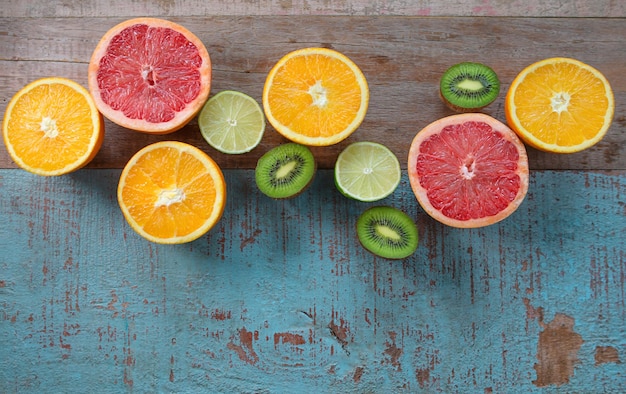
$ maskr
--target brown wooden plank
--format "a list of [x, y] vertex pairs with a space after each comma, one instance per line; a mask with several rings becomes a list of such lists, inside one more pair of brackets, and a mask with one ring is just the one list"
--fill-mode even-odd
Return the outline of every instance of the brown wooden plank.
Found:
[[[352, 58], [363, 70], [369, 82], [371, 91], [370, 107], [363, 125], [353, 136], [336, 146], [314, 149], [320, 168], [331, 168], [339, 151], [349, 143], [358, 140], [370, 140], [386, 143], [398, 156], [403, 166], [411, 139], [426, 124], [450, 113], [439, 101], [437, 87], [439, 77], [448, 66], [464, 60], [474, 60], [488, 63], [498, 72], [503, 83], [503, 91], [497, 101], [484, 111], [503, 121], [504, 93], [515, 76], [524, 66], [542, 58], [554, 56], [570, 56], [592, 64], [605, 74], [614, 88], [617, 106], [614, 123], [604, 140], [590, 150], [570, 155], [555, 155], [530, 150], [531, 169], [585, 169], [608, 170], [626, 168], [626, 111], [622, 105], [626, 100], [626, 82], [623, 78], [626, 56], [623, 44], [626, 40], [626, 24], [623, 19], [563, 18], [468, 18], [280, 16], [252, 17], [223, 16], [219, 17], [183, 17], [171, 19], [186, 26], [203, 40], [210, 52], [214, 68], [212, 93], [227, 89], [241, 90], [260, 100], [265, 76], [273, 64], [288, 51], [307, 46], [325, 46], [335, 48]], [[26, 18], [0, 18], [0, 110], [3, 114], [11, 96], [28, 81], [48, 75], [66, 76], [86, 85], [87, 64], [95, 45], [106, 30], [124, 19], [120, 18], [53, 18], [42, 20]], [[260, 154], [284, 140], [269, 126], [260, 148], [242, 156], [227, 156], [216, 153], [201, 138], [196, 124], [193, 120], [186, 128], [168, 136], [149, 136], [126, 130], [107, 122], [107, 132], [103, 148], [89, 167], [96, 168], [121, 168], [132, 154], [148, 143], [165, 139], [185, 140], [204, 149], [225, 168], [253, 168]], [[0, 168], [15, 168], [3, 148], [0, 152]]]
[[43, 2], [11, 1], [0, 8], [0, 17], [61, 17], [148, 16], [155, 16], [254, 15], [340, 15], [363, 16], [387, 15], [440, 16], [495, 16], [582, 17], [626, 17], [626, 3], [622, 1], [608, 0], [580, 1], [555, 1], [537, 0], [515, 1], [489, 0], [423, 0], [417, 1], [395, 0], [287, 0], [233, 0], [229, 1], [217, 0], [187, 0], [177, 7], [173, 1], [138, 1], [116, 0], [103, 1], [95, 0], [54, 0]]

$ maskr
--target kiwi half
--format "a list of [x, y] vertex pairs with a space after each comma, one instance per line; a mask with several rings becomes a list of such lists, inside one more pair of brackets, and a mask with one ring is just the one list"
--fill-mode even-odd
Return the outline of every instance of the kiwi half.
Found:
[[440, 81], [440, 95], [444, 103], [453, 110], [459, 112], [470, 112], [479, 110], [493, 102], [499, 94], [500, 88], [500, 82], [494, 70], [484, 64], [471, 62], [465, 62], [454, 65], [445, 71]]
[[285, 143], [270, 150], [259, 158], [255, 171], [255, 177], [256, 183], [260, 191], [269, 197], [278, 199], [294, 197], [303, 191], [311, 182], [316, 170], [316, 163], [313, 155], [308, 147], [295, 143]]
[[357, 221], [357, 232], [358, 238], [365, 249], [378, 256], [389, 259], [400, 259], [405, 258], [411, 255], [416, 251], [418, 244], [418, 229], [413, 219], [399, 209], [387, 206], [376, 206], [368, 209], [361, 214]]

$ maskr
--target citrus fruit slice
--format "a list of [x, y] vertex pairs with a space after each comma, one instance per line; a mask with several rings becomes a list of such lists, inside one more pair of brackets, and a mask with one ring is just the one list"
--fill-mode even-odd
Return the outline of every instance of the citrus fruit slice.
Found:
[[443, 118], [428, 125], [415, 136], [410, 147], [408, 161], [408, 173], [411, 186], [419, 203], [428, 214], [437, 220], [449, 226], [464, 228], [481, 227], [503, 220], [515, 211], [525, 198], [528, 188], [529, 177], [528, 160], [524, 145], [513, 131], [506, 125], [486, 114], [467, 113]]
[[195, 147], [186, 143], [171, 141], [162, 141], [144, 147], [131, 158], [123, 170], [119, 181], [117, 194], [120, 207], [125, 218], [131, 227], [143, 237], [153, 242], [165, 244], [177, 244], [193, 241], [209, 231], [221, 218], [226, 200], [226, 187], [221, 169], [207, 154]]
[[562, 153], [572, 153], [591, 147], [603, 138], [610, 126], [614, 115], [614, 96], [609, 83], [602, 73], [590, 66], [577, 60], [568, 58], [548, 58], [530, 65], [519, 73], [508, 90], [505, 102], [505, 112], [508, 124], [528, 145], [544, 151]]
[[393, 193], [399, 184], [401, 176], [400, 164], [394, 153], [384, 145], [378, 143], [366, 141], [360, 141], [348, 145], [339, 155], [335, 164], [334, 173], [336, 186], [342, 194], [359, 201], [369, 202], [381, 200]]
[[135, 18], [123, 22], [115, 26], [105, 33], [93, 52], [88, 69], [88, 79], [89, 87], [98, 108], [106, 118], [121, 126], [138, 131], [156, 134], [164, 134], [178, 130], [191, 120], [198, 112], [209, 96], [211, 81], [211, 63], [209, 55], [203, 43], [192, 33], [182, 26], [166, 20], [154, 18]]
[[265, 128], [265, 119], [261, 107], [252, 97], [237, 91], [222, 91], [209, 99], [204, 105], [198, 117], [198, 124], [202, 135], [209, 145], [223, 153], [230, 154], [239, 154], [248, 152], [257, 147], [263, 136]]
[[263, 96], [263, 107], [267, 118], [273, 127], [281, 134], [292, 141], [305, 145], [316, 146], [328, 146], [338, 143], [353, 133], [363, 121], [368, 107], [369, 97], [369, 88], [365, 77], [356, 64], [343, 54], [327, 48], [305, 48], [288, 53], [282, 57], [269, 72], [264, 85]]
[[66, 174], [82, 167], [93, 159], [102, 145], [104, 134], [103, 120], [87, 90], [75, 81], [58, 77], [50, 77], [36, 80], [28, 84], [15, 94], [7, 106], [3, 122], [3, 137], [5, 146], [13, 161], [20, 167], [35, 174], [49, 176]]

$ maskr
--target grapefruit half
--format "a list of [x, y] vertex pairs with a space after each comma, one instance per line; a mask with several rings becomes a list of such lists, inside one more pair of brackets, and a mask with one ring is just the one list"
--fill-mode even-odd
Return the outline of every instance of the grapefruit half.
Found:
[[208, 51], [202, 42], [191, 32], [182, 26], [166, 20], [154, 18], [135, 18], [123, 22], [113, 27], [103, 36], [93, 52], [88, 69], [88, 81], [89, 89], [100, 112], [111, 121], [126, 128], [142, 132], [156, 134], [165, 134], [178, 130], [191, 120], [199, 111], [208, 98], [211, 84], [211, 63]]
[[410, 147], [408, 162], [408, 171], [411, 187], [420, 205], [433, 218], [447, 225], [462, 228], [473, 228], [486, 226], [501, 221], [513, 213], [523, 201], [528, 190], [529, 174], [527, 153], [523, 143], [509, 127], [489, 115], [478, 113], [467, 113], [443, 118], [428, 125], [415, 136]]

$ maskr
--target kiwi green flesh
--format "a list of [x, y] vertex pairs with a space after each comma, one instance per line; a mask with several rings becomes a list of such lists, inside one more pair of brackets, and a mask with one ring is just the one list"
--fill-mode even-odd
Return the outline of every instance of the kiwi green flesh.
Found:
[[265, 153], [258, 161], [255, 171], [255, 181], [260, 191], [269, 197], [278, 199], [294, 197], [302, 192], [311, 182], [315, 173], [316, 167], [314, 156], [308, 147], [294, 143], [287, 143], [278, 146]]
[[357, 235], [364, 248], [377, 256], [389, 259], [402, 259], [408, 257], [414, 253], [418, 246], [418, 230], [414, 220], [402, 211], [396, 208], [385, 206], [379, 206], [370, 208], [363, 212], [357, 221]]
[[449, 68], [443, 75], [440, 81], [440, 92], [443, 99], [454, 109], [479, 109], [488, 105], [496, 99], [500, 90], [500, 82], [495, 72], [489, 67], [481, 63], [463, 62], [455, 65]]

